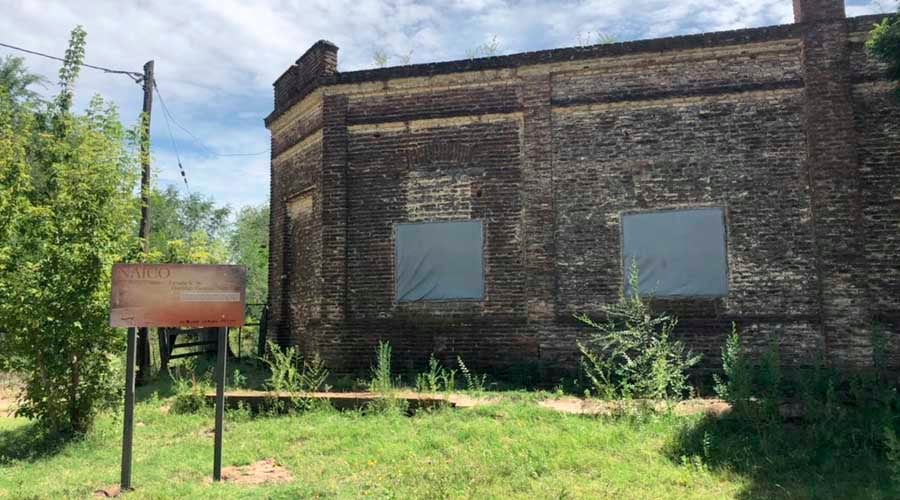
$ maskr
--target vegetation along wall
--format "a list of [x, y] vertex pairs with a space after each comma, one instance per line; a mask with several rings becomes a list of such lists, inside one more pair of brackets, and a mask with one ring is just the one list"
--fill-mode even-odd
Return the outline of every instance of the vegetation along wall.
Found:
[[320, 40], [276, 81], [274, 111], [265, 121], [272, 135], [270, 298], [272, 340], [319, 353], [337, 371], [367, 370], [378, 340], [391, 341], [399, 370], [424, 365], [430, 353], [446, 360], [460, 356], [475, 370], [498, 370], [528, 363], [573, 370], [579, 358], [575, 340], [586, 333], [571, 315], [595, 312], [622, 293], [631, 260], [639, 264], [641, 290], [654, 291], [659, 307], [678, 315], [680, 335], [712, 364], [733, 321], [749, 341], [762, 348], [775, 338], [787, 363], [804, 363], [821, 352], [838, 365], [861, 366], [872, 362], [871, 324], [877, 320], [887, 325], [889, 361], [900, 366], [897, 326], [900, 312], [900, 109], [882, 68], [867, 57], [863, 44], [877, 16], [846, 19], [842, 0], [794, 0], [796, 23], [790, 25], [351, 72], [337, 72], [337, 46]]

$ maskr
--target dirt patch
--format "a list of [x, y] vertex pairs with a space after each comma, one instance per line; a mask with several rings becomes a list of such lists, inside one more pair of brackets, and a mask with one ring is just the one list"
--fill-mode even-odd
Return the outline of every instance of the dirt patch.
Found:
[[0, 417], [13, 416], [16, 405], [19, 388], [15, 386], [3, 384], [0, 384]]
[[256, 485], [276, 483], [284, 483], [293, 481], [293, 475], [285, 468], [276, 464], [273, 459], [267, 459], [246, 466], [238, 467], [226, 467], [222, 469], [222, 480], [225, 482], [242, 485]]
[[99, 489], [95, 491], [93, 496], [96, 498], [115, 498], [120, 496], [121, 490], [119, 485], [113, 485], [103, 488]]
[[464, 394], [452, 394], [447, 398], [458, 408], [469, 408], [499, 403], [502, 399], [498, 397], [474, 397]]
[[620, 415], [648, 409], [659, 411], [666, 411], [670, 409], [677, 415], [685, 415], [702, 414], [720, 416], [730, 411], [730, 405], [721, 400], [713, 399], [701, 399], [682, 401], [670, 407], [665, 402], [636, 400], [632, 401], [602, 401], [586, 400], [578, 398], [561, 398], [539, 402], [540, 406], [563, 413], [587, 415]]

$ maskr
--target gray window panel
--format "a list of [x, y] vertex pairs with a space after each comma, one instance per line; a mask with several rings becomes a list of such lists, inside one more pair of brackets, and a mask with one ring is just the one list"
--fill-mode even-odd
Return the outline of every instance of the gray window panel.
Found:
[[395, 282], [397, 301], [404, 302], [431, 300], [482, 299], [484, 294], [483, 255], [483, 234], [481, 221], [474, 221], [396, 224], [395, 233]]
[[724, 212], [720, 207], [624, 215], [622, 219], [623, 253], [626, 294], [631, 293], [628, 277], [633, 258], [639, 267], [639, 287], [641, 295], [696, 297], [719, 297], [727, 295], [727, 266], [724, 219]]

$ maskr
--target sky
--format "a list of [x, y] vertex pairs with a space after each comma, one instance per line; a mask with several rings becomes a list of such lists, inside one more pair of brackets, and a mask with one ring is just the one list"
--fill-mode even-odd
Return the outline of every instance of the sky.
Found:
[[[192, 192], [200, 192], [233, 209], [267, 202], [269, 179], [269, 135], [262, 121], [272, 110], [272, 84], [313, 42], [324, 38], [340, 46], [338, 71], [372, 68], [376, 51], [389, 55], [391, 64], [432, 62], [466, 58], [476, 46], [495, 40], [501, 54], [577, 45], [599, 32], [623, 41], [790, 23], [793, 19], [791, 0], [443, 0], [42, 0], [1, 0], [0, 42], [62, 57], [72, 28], [81, 24], [88, 33], [85, 63], [141, 73], [144, 62], [154, 59], [157, 85], [172, 117], [171, 137], [156, 95], [151, 134], [154, 181], [160, 186], [175, 185], [184, 190], [176, 160], [177, 148]], [[126, 76], [107, 74], [85, 68], [77, 84], [76, 106], [83, 107], [95, 93], [117, 104], [124, 123], [133, 127], [141, 111], [142, 89]], [[24, 55], [31, 70], [50, 80], [43, 92], [54, 94], [59, 63], [0, 47], [0, 55]], [[893, 0], [846, 0], [849, 17], [895, 9]]]

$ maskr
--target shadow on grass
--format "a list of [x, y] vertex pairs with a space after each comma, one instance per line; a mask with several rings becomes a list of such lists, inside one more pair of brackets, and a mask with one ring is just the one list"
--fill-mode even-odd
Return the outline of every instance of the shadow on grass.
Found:
[[713, 471], [738, 474], [749, 479], [749, 484], [737, 497], [744, 499], [796, 498], [854, 498], [891, 499], [900, 498], [900, 488], [892, 482], [889, 462], [876, 450], [868, 448], [857, 449], [839, 448], [814, 442], [800, 425], [789, 424], [758, 428], [738, 418], [708, 416], [683, 428], [668, 445], [666, 452], [669, 458], [677, 463], [703, 467]]
[[53, 434], [43, 431], [38, 423], [34, 422], [9, 430], [0, 430], [0, 466], [17, 461], [24, 461], [31, 462], [56, 455], [68, 444], [82, 438], [76, 435]]

